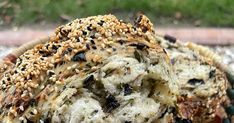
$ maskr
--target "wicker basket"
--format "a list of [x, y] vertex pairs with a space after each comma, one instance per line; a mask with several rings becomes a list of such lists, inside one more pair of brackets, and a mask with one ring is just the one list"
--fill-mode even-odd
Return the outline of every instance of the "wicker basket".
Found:
[[11, 52], [11, 53], [5, 56], [0, 62], [0, 66], [5, 62], [10, 62], [15, 63], [15, 60], [26, 51], [33, 48], [35, 45], [40, 44], [47, 43], [45, 42], [49, 41], [50, 37], [45, 37], [37, 39], [36, 39], [29, 42], [25, 44], [24, 44]]

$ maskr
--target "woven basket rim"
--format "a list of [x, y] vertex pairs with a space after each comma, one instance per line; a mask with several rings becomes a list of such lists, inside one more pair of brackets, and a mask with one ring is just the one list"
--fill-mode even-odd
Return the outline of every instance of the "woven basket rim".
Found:
[[[46, 36], [44, 37], [39, 38], [29, 41], [26, 43], [22, 45], [21, 45], [9, 53], [4, 56], [4, 57], [0, 59], [0, 65], [3, 65], [1, 64], [5, 62], [3, 61], [9, 61], [9, 59], [11, 63], [12, 61], [11, 62], [12, 58], [10, 57], [14, 57], [17, 58], [21, 55], [28, 50], [33, 48], [35, 46], [39, 44], [43, 44], [50, 40], [50, 37], [52, 36]], [[179, 43], [179, 44], [183, 45], [186, 43], [178, 40], [177, 39], [177, 43]], [[158, 34], [155, 35], [158, 37], [164, 38], [163, 37], [165, 36]], [[206, 47], [206, 46], [199, 45], [199, 46]], [[199, 44], [193, 43], [194, 44], [198, 45]], [[214, 54], [216, 54], [218, 56], [215, 52]]]
[[50, 36], [45, 36], [47, 37], [43, 37], [32, 40], [20, 46], [4, 56], [4, 57], [0, 59], [0, 66], [4, 64], [4, 62], [14, 62], [12, 63], [16, 62], [13, 60], [15, 60], [21, 55], [28, 50], [33, 48], [35, 46], [39, 44], [43, 44], [50, 40]]

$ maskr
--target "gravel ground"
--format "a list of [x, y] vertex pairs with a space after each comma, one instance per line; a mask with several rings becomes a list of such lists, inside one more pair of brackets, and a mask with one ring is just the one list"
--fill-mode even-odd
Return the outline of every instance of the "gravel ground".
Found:
[[[229, 65], [233, 70], [234, 68], [234, 45], [230, 45], [232, 46], [211, 46], [212, 49], [221, 56], [223, 57], [223, 61], [224, 63]], [[0, 46], [0, 59], [4, 57], [4, 56], [12, 51], [12, 50], [17, 47], [14, 47]]]

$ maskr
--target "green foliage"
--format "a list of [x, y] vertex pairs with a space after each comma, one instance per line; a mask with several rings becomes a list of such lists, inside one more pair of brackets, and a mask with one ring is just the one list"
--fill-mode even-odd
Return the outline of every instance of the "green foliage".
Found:
[[[171, 21], [175, 20], [190, 23], [194, 23], [195, 19], [201, 21], [201, 24], [205, 26], [215, 26], [234, 27], [234, 0], [3, 0], [0, 4], [6, 1], [7, 5], [0, 6], [0, 16], [3, 21], [5, 16], [11, 16], [14, 23], [22, 24], [29, 23], [36, 23], [45, 20], [49, 22], [62, 22], [61, 16], [64, 15], [71, 17], [71, 19], [93, 15], [114, 13], [131, 13], [142, 12], [150, 16], [152, 20], [159, 20], [162, 18], [167, 18], [165, 19]], [[182, 17], [175, 17], [175, 13], [180, 13]]]

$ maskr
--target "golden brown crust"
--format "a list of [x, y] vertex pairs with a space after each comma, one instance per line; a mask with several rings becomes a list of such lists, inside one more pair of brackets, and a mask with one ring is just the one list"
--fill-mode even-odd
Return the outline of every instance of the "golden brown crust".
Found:
[[[0, 113], [2, 118], [5, 116], [16, 117], [20, 116], [30, 104], [34, 100], [43, 100], [46, 95], [44, 95], [47, 89], [40, 87], [43, 81], [37, 78], [49, 75], [48, 70], [55, 67], [60, 64], [74, 60], [86, 61], [92, 61], [98, 63], [102, 62], [102, 56], [98, 55], [87, 54], [86, 59], [72, 57], [78, 53], [85, 52], [89, 50], [105, 50], [111, 53], [116, 46], [124, 44], [126, 46], [132, 45], [137, 47], [141, 49], [142, 48], [147, 47], [152, 48], [158, 52], [164, 53], [162, 49], [156, 43], [153, 39], [154, 35], [150, 21], [143, 15], [141, 15], [141, 19], [136, 22], [137, 27], [133, 26], [128, 23], [124, 23], [116, 18], [112, 15], [107, 15], [103, 16], [95, 16], [82, 19], [78, 19], [66, 25], [60, 27], [55, 31], [55, 36], [51, 37], [50, 41], [44, 44], [37, 45], [32, 49], [27, 51], [17, 59], [16, 63], [13, 68], [9, 69], [9, 71], [5, 71], [0, 81], [1, 83], [0, 107], [3, 112]], [[58, 84], [62, 82], [52, 78], [52, 82]], [[11, 61], [14, 61], [13, 57], [9, 57]], [[80, 71], [79, 74], [83, 74]], [[54, 91], [50, 89], [49, 91]], [[82, 63], [79, 64], [82, 66]]]

